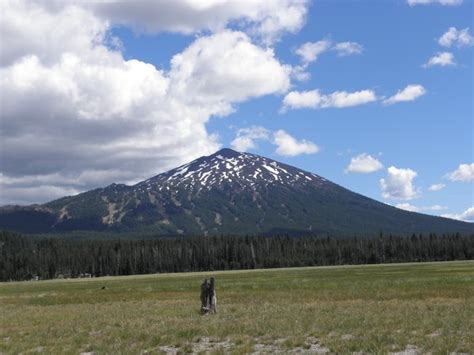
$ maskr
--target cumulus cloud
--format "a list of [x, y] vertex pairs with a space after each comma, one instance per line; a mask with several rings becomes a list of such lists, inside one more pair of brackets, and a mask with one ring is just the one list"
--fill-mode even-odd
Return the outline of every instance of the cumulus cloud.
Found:
[[0, 201], [1, 205], [22, 205], [31, 204], [32, 195], [37, 201], [47, 201], [68, 196], [72, 196], [82, 192], [75, 188], [52, 185], [39, 185], [20, 187], [20, 188], [9, 186], [0, 185], [1, 186], [2, 194]]
[[289, 87], [290, 68], [280, 63], [276, 58], [272, 49], [264, 49], [253, 44], [247, 35], [241, 32], [225, 31], [213, 35], [199, 38], [181, 53], [174, 56], [171, 61], [172, 67], [169, 76], [171, 80], [170, 93], [184, 101], [201, 105], [212, 105], [217, 113], [227, 114], [232, 111], [230, 104], [234, 102], [242, 102], [250, 98], [275, 93], [284, 93]]
[[438, 43], [442, 46], [446, 47], [450, 47], [454, 45], [458, 47], [465, 47], [474, 45], [474, 37], [471, 36], [469, 32], [469, 28], [465, 28], [461, 30], [458, 30], [454, 27], [450, 27], [447, 32], [446, 32], [439, 38]]
[[411, 6], [420, 5], [439, 4], [445, 6], [457, 6], [462, 4], [464, 0], [407, 0], [407, 3]]
[[291, 91], [284, 97], [282, 110], [284, 111], [289, 108], [293, 109], [312, 108], [318, 108], [318, 106], [321, 101], [321, 95], [319, 90], [312, 90], [310, 91]]
[[[107, 23], [90, 14], [87, 10], [77, 6], [55, 7], [49, 7], [47, 2], [42, 6], [36, 2], [4, 0], [0, 4], [1, 17], [0, 26], [0, 37], [2, 42], [0, 53], [0, 65], [4, 66], [11, 64], [16, 60], [28, 55], [36, 55], [41, 62], [49, 64], [54, 63], [62, 53], [80, 53], [85, 49], [95, 45], [99, 45], [104, 41], [106, 32], [109, 27]], [[83, 53], [84, 56], [92, 54], [88, 51]]]
[[139, 0], [137, 1], [113, 1], [91, 2], [86, 5], [98, 15], [111, 22], [132, 27], [138, 31], [153, 33], [166, 31], [188, 34], [204, 31], [219, 32], [231, 23], [260, 38], [266, 43], [270, 43], [276, 40], [285, 32], [296, 33], [304, 23], [307, 11], [307, 0], [255, 1], [239, 1], [225, 0], [221, 1], [209, 0], [192, 1], [186, 0], [164, 1], [153, 1]]
[[355, 106], [369, 103], [377, 100], [375, 93], [371, 90], [363, 90], [350, 93], [345, 91], [337, 91], [327, 95], [322, 95], [319, 90], [312, 90], [310, 91], [291, 91], [284, 97], [281, 111], [284, 112], [289, 109], [296, 109], [309, 108], [313, 109], [330, 108], [341, 108]]
[[439, 191], [445, 188], [446, 185], [442, 183], [437, 183], [439, 184], [433, 184], [427, 189], [430, 191]]
[[429, 206], [415, 206], [409, 203], [400, 203], [395, 206], [395, 207], [412, 212], [433, 212], [440, 211], [448, 209], [447, 208], [446, 206], [437, 205]]
[[396, 94], [383, 101], [384, 104], [389, 105], [401, 102], [413, 101], [422, 96], [426, 93], [426, 89], [421, 85], [415, 85], [411, 84], [413, 85], [409, 85], [403, 89], [398, 91]]
[[296, 49], [295, 53], [300, 57], [303, 64], [308, 64], [317, 60], [318, 56], [323, 53], [329, 50], [332, 44], [330, 40], [323, 40], [316, 42], [307, 42], [302, 45]]
[[274, 133], [273, 140], [274, 144], [277, 145], [276, 153], [283, 156], [295, 156], [303, 154], [313, 154], [319, 152], [319, 147], [311, 141], [304, 140], [306, 139], [298, 140], [296, 139], [283, 130], [279, 130]]
[[278, 130], [274, 132], [260, 126], [250, 126], [252, 127], [242, 128], [237, 131], [235, 139], [231, 143], [232, 148], [241, 151], [257, 148], [257, 141], [267, 141], [277, 146], [276, 153], [283, 156], [291, 157], [303, 154], [311, 154], [319, 152], [319, 147], [314, 143], [304, 139], [298, 140], [283, 130]]
[[[317, 109], [334, 107], [339, 108], [362, 105], [379, 100], [374, 91], [369, 89], [352, 92], [336, 91], [330, 94], [324, 95], [318, 90], [298, 91], [292, 91], [284, 96], [281, 112], [285, 112], [290, 109], [301, 109], [306, 108]], [[384, 104], [389, 105], [406, 101], [413, 101], [426, 93], [426, 89], [421, 85], [409, 85], [403, 89], [399, 91], [394, 95], [383, 101]]]
[[232, 148], [238, 151], [245, 151], [256, 148], [256, 140], [269, 140], [270, 136], [270, 132], [263, 127], [257, 126], [253, 126], [246, 128], [242, 128], [238, 130], [235, 139], [231, 143]]
[[[111, 15], [113, 6], [146, 6], [144, 2], [116, 3], [98, 10], [92, 3], [1, 1], [0, 6], [1, 15], [0, 36], [3, 40], [0, 62], [0, 90], [2, 94], [0, 144], [1, 174], [1, 204], [17, 201], [25, 202], [43, 202], [62, 193], [69, 194], [114, 182], [135, 182], [201, 155], [210, 154], [220, 147], [217, 136], [207, 131], [206, 124], [211, 117], [228, 115], [236, 109], [235, 105], [255, 97], [285, 92], [289, 86], [290, 68], [280, 63], [271, 49], [255, 45], [248, 34], [238, 31], [221, 30], [199, 37], [180, 53], [172, 57], [169, 71], [159, 70], [149, 63], [133, 59], [125, 60], [119, 49], [110, 46], [109, 27], [120, 22], [117, 17], [126, 13]], [[266, 20], [268, 32], [272, 27], [272, 14], [255, 21], [254, 26], [262, 26]], [[22, 186], [17, 178], [30, 177], [31, 183]], [[161, 28], [145, 28], [150, 31], [173, 30], [172, 26]], [[165, 6], [156, 4], [145, 2], [149, 6]], [[279, 28], [293, 28], [289, 24]], [[151, 17], [157, 11], [149, 11]]]
[[458, 214], [444, 214], [441, 216], [448, 218], [460, 220], [468, 222], [474, 222], [474, 206], [473, 206], [471, 207], [470, 207], [464, 211]]
[[474, 180], [474, 163], [470, 163], [472, 164], [460, 164], [456, 170], [447, 174], [446, 177], [450, 180], [452, 181], [469, 182]]
[[348, 166], [345, 171], [355, 173], [371, 173], [379, 170], [383, 168], [383, 164], [377, 159], [365, 153], [364, 153], [352, 158]]
[[417, 176], [417, 172], [411, 169], [397, 168], [392, 166], [387, 169], [387, 177], [380, 179], [380, 184], [383, 198], [389, 199], [397, 199], [410, 200], [416, 198], [419, 194], [413, 183], [413, 179]]
[[377, 100], [375, 93], [371, 90], [360, 90], [362, 91], [351, 92], [337, 91], [328, 95], [322, 96], [322, 107], [332, 107], [341, 108], [355, 106], [369, 103]]
[[442, 66], [453, 66], [457, 64], [454, 61], [454, 56], [452, 53], [448, 52], [438, 52], [438, 53], [430, 58], [429, 59], [427, 63], [423, 64], [423, 67]]

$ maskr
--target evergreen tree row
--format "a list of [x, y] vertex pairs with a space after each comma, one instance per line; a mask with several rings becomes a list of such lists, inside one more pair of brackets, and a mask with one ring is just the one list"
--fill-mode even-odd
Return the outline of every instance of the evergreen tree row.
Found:
[[408, 237], [390, 236], [380, 236], [376, 238], [332, 238], [275, 236], [271, 237], [238, 237], [232, 236], [210, 237], [187, 237], [139, 240], [69, 240], [61, 238], [34, 238], [7, 232], [0, 232], [0, 281], [26, 280], [34, 278], [45, 279], [64, 277], [123, 275], [155, 273], [287, 267], [330, 265], [459, 260], [469, 260], [474, 258], [474, 236], [466, 236], [458, 234], [448, 235], [413, 235]]

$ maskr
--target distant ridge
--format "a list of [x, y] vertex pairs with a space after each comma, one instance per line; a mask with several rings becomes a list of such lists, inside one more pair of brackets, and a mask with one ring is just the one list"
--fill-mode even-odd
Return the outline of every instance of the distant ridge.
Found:
[[49, 233], [81, 230], [119, 232], [145, 231], [163, 235], [177, 234], [181, 235], [244, 234], [260, 235], [283, 234], [296, 235], [309, 234], [343, 236], [375, 235], [382, 232], [386, 234], [474, 232], [474, 224], [401, 210], [350, 191], [317, 175], [258, 155], [237, 152], [230, 149], [223, 149], [209, 156], [204, 156], [170, 171], [158, 175], [132, 186], [114, 184], [69, 197], [65, 197], [42, 205], [22, 206], [7, 206], [0, 208], [0, 229], [31, 233]]

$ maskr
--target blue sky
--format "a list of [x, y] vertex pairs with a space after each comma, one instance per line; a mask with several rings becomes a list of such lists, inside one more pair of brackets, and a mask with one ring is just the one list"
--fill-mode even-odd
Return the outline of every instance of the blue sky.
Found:
[[[18, 153], [22, 168], [13, 162], [14, 143], [4, 143], [1, 174], [2, 203], [25, 203], [40, 202], [116, 181], [132, 183], [222, 147], [242, 148], [316, 173], [354, 191], [399, 207], [426, 213], [474, 220], [473, 115], [472, 35], [473, 5], [471, 1], [394, 1], [284, 1], [280, 3], [240, 6], [235, 2], [197, 6], [183, 1], [153, 5], [135, 5], [131, 2], [124, 5], [41, 7], [41, 13], [46, 17], [40, 28], [34, 26], [19, 33], [9, 29], [23, 46], [3, 49], [2, 70], [7, 74], [9, 86], [3, 97], [13, 103], [2, 109], [2, 123], [19, 141], [28, 137], [28, 133], [9, 122], [25, 103], [19, 89], [11, 90], [11, 83], [18, 83], [19, 68], [36, 78], [46, 71], [56, 79], [43, 96], [55, 103], [47, 106], [46, 115], [64, 123], [64, 117], [70, 117], [63, 132], [52, 119], [45, 124], [43, 144], [36, 144]], [[64, 36], [71, 32], [71, 44], [43, 47], [27, 37], [48, 29], [47, 21], [63, 27]], [[24, 1], [21, 6], [9, 6], [7, 21], [21, 15], [25, 17], [40, 5]], [[55, 152], [56, 138], [62, 135], [78, 149], [64, 149], [64, 155]], [[301, 54], [305, 45], [325, 47], [318, 53]], [[58, 97], [74, 106], [74, 113], [57, 106]], [[45, 170], [34, 168], [45, 157], [50, 157]], [[56, 90], [57, 82], [70, 84], [70, 91]], [[74, 30], [84, 22], [95, 30]], [[248, 68], [240, 68], [235, 56], [241, 56]], [[102, 161], [99, 157], [109, 154], [112, 149], [114, 158]], [[152, 102], [160, 94], [166, 101]], [[35, 65], [24, 58], [38, 58]], [[78, 162], [71, 171], [69, 161]], [[62, 41], [54, 35], [49, 42]], [[69, 133], [84, 130], [83, 135]]]
[[[276, 55], [284, 63], [299, 65], [299, 58], [294, 52], [303, 43], [331, 39], [338, 42], [353, 41], [363, 45], [363, 54], [339, 57], [334, 53], [323, 53], [317, 61], [309, 65], [310, 80], [292, 83], [295, 90], [311, 90], [317, 88], [324, 92], [371, 89], [381, 96], [390, 96], [408, 84], [422, 84], [428, 93], [416, 101], [385, 106], [377, 102], [360, 107], [294, 110], [280, 115], [281, 96], [266, 96], [238, 105], [237, 111], [228, 117], [211, 119], [207, 127], [218, 135], [223, 146], [230, 146], [238, 128], [262, 126], [270, 130], [283, 129], [292, 135], [313, 141], [322, 149], [319, 153], [288, 157], [279, 156], [270, 142], [259, 142], [257, 148], [249, 150], [317, 173], [352, 190], [385, 202], [398, 204], [405, 201], [394, 199], [382, 199], [379, 180], [385, 176], [386, 168], [371, 174], [352, 174], [344, 172], [352, 157], [366, 152], [382, 162], [385, 167], [392, 166], [414, 169], [418, 174], [413, 183], [421, 190], [420, 197], [409, 202], [414, 206], [425, 207], [436, 205], [448, 207], [450, 211], [463, 211], [473, 205], [473, 189], [470, 183], [451, 182], [443, 177], [463, 163], [469, 163], [473, 160], [472, 133], [472, 48], [454, 48], [457, 66], [425, 68], [421, 67], [433, 54], [444, 50], [437, 41], [451, 26], [462, 30], [472, 24], [472, 2], [457, 6], [411, 6], [399, 1], [370, 2], [366, 1], [316, 1], [311, 4], [305, 25], [297, 34], [285, 34], [275, 46]], [[131, 29], [121, 28], [113, 31], [123, 42], [126, 56], [149, 61], [159, 68], [168, 68], [170, 58], [192, 42], [193, 38], [177, 34], [135, 35]], [[430, 185], [440, 183], [448, 185], [440, 191], [432, 192], [427, 190]], [[440, 214], [449, 212], [427, 210], [428, 213]]]

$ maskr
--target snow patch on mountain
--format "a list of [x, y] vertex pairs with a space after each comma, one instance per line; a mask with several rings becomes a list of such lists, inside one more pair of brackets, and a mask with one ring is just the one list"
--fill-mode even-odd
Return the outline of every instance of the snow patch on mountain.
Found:
[[144, 186], [148, 189], [154, 186], [159, 186], [159, 190], [165, 186], [177, 187], [205, 189], [211, 189], [215, 187], [221, 187], [225, 185], [237, 186], [241, 189], [250, 188], [255, 190], [259, 186], [263, 185], [267, 186], [273, 184], [283, 184], [288, 185], [313, 183], [322, 184], [325, 180], [317, 175], [306, 172], [301, 170], [254, 154], [237, 152], [230, 149], [223, 149], [218, 152], [210, 156], [202, 157], [168, 172], [161, 174], [149, 179], [142, 183], [136, 186], [141, 190]]

